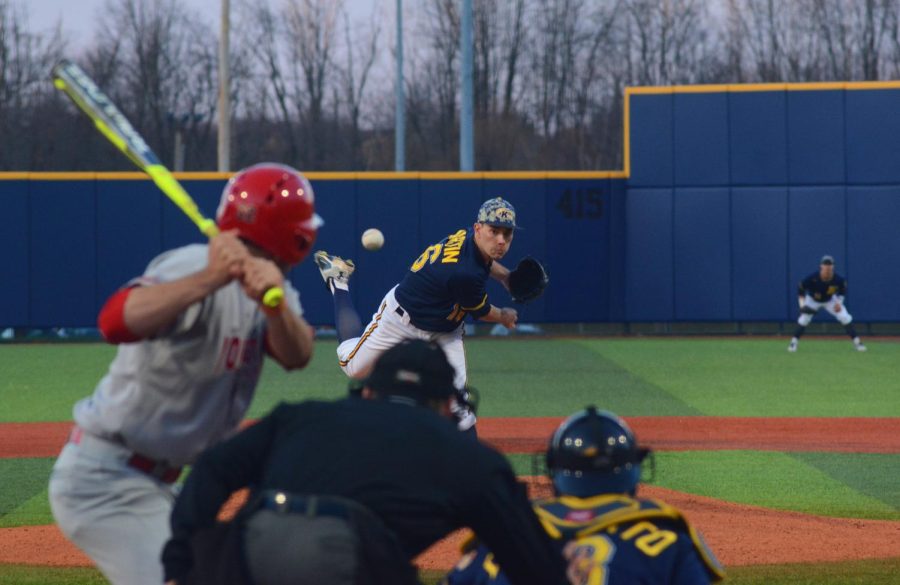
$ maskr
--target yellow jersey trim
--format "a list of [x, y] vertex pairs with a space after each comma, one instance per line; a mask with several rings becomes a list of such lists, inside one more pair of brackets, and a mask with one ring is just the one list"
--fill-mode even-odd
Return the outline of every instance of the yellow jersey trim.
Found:
[[343, 367], [349, 364], [358, 351], [369, 337], [377, 328], [382, 317], [383, 313], [386, 308], [387, 303], [384, 300], [373, 322], [364, 334], [360, 338], [356, 345], [348, 355], [347, 360], [339, 360], [339, 365]]

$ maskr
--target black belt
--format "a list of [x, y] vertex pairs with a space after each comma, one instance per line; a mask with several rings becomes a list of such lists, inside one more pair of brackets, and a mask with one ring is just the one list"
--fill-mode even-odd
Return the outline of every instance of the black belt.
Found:
[[315, 496], [304, 496], [279, 492], [268, 492], [261, 497], [259, 508], [271, 510], [284, 514], [298, 514], [313, 517], [324, 516], [335, 517], [350, 520], [350, 511], [347, 506], [340, 502]]
[[396, 307], [395, 311], [399, 316], [404, 317], [405, 315], [405, 311], [399, 306]]

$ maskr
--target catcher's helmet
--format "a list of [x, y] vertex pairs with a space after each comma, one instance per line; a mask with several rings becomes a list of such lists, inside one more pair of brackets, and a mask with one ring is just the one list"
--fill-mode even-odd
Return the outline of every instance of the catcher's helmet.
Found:
[[563, 422], [551, 438], [546, 455], [547, 468], [556, 494], [588, 497], [605, 493], [620, 493], [635, 494], [641, 473], [641, 463], [650, 451], [639, 447], [632, 431], [623, 420], [611, 413], [590, 406], [573, 415]]
[[318, 228], [323, 222], [314, 209], [314, 193], [307, 179], [298, 171], [288, 166], [274, 163], [262, 163], [243, 169], [228, 181], [223, 192], [216, 215], [218, 226], [223, 230], [236, 229], [240, 237], [246, 239], [270, 254], [277, 260], [292, 265], [300, 263], [310, 251], [315, 240]]

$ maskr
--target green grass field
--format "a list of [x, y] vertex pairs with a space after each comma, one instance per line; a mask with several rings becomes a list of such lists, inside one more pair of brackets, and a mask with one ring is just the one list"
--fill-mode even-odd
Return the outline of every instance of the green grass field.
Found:
[[[895, 372], [900, 359], [900, 343], [871, 341], [867, 354], [854, 353], [847, 340], [805, 339], [798, 354], [787, 354], [783, 338], [734, 338], [496, 339], [474, 338], [467, 341], [470, 383], [481, 391], [481, 416], [565, 416], [591, 403], [625, 416], [704, 415], [726, 416], [867, 417], [900, 417], [900, 379]], [[900, 454], [806, 453], [755, 451], [686, 451], [658, 453], [656, 485], [740, 503], [840, 517], [900, 520]], [[89, 394], [106, 369], [115, 349], [101, 344], [0, 344], [0, 404], [0, 422], [68, 421], [75, 401]], [[313, 363], [303, 372], [286, 373], [269, 363], [249, 416], [260, 417], [279, 401], [342, 397], [347, 382], [335, 363], [334, 342], [318, 342]], [[0, 459], [0, 527], [52, 523], [46, 496], [46, 483], [53, 459]], [[743, 566], [730, 571], [732, 583], [894, 583], [900, 573], [900, 548], [897, 559], [818, 565]], [[102, 578], [92, 569], [51, 569], [0, 565], [0, 583], [102, 584]], [[510, 455], [519, 474], [532, 473], [528, 455]]]

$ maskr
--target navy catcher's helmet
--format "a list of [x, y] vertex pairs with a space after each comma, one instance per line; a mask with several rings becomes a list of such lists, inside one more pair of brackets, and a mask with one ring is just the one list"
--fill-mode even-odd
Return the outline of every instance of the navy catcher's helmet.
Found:
[[639, 447], [632, 431], [622, 419], [607, 411], [599, 411], [592, 405], [573, 415], [563, 422], [551, 438], [546, 455], [547, 468], [557, 495], [570, 495], [578, 497], [588, 497], [605, 493], [623, 493], [634, 495], [641, 475], [641, 463], [651, 450]]

